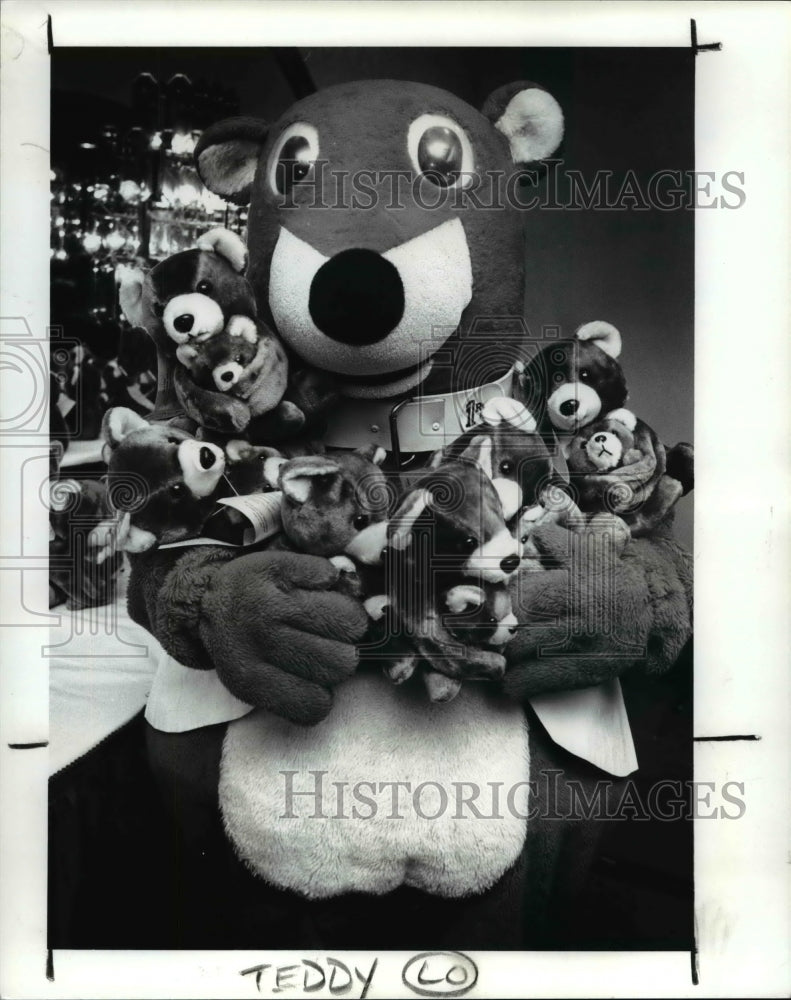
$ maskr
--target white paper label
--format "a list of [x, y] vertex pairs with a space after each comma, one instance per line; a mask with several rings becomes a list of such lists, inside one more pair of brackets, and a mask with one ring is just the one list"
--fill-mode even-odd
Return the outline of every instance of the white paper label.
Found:
[[282, 495], [280, 491], [225, 498], [218, 501], [221, 505], [228, 506], [242, 513], [250, 523], [249, 527], [245, 528], [242, 544], [246, 546], [257, 543], [278, 533], [282, 528], [281, 513], [281, 505]]

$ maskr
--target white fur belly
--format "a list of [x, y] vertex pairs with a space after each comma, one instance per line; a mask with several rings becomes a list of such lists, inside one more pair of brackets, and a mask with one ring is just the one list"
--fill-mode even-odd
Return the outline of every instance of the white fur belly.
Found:
[[[261, 710], [229, 724], [221, 762], [220, 799], [226, 830], [240, 857], [265, 880], [310, 897], [329, 897], [353, 891], [381, 894], [407, 884], [434, 894], [455, 897], [483, 891], [494, 883], [520, 855], [526, 833], [527, 789], [529, 762], [527, 725], [521, 708], [494, 697], [485, 683], [467, 683], [452, 703], [430, 704], [421, 685], [407, 691], [377, 674], [360, 674], [338, 689], [331, 715], [315, 728], [298, 727]], [[392, 782], [410, 782], [410, 787], [393, 790]], [[436, 782], [444, 792], [432, 784], [416, 792], [423, 782]], [[309, 791], [309, 795], [288, 795], [289, 783], [292, 792]], [[474, 787], [481, 789], [477, 801], [471, 798]], [[319, 780], [310, 771], [324, 772]]]

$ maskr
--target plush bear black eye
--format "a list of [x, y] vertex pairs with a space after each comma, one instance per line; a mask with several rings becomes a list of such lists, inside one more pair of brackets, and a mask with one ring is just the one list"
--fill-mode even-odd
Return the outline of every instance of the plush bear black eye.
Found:
[[580, 370], [579, 375], [580, 380], [584, 382], [589, 380], [591, 374], [589, 370], [585, 368]]
[[478, 546], [478, 540], [473, 536], [468, 536], [459, 543], [459, 550], [466, 553], [472, 553]]
[[353, 519], [353, 527], [357, 530], [361, 530], [367, 526], [370, 521], [370, 516], [363, 514], [357, 514]]
[[488, 622], [491, 624], [496, 624], [497, 620], [495, 616], [491, 615], [488, 618]]
[[182, 483], [175, 483], [170, 486], [169, 491], [171, 498], [175, 500], [181, 500], [186, 494], [186, 486]]
[[529, 535], [525, 535], [520, 538], [520, 542], [525, 545], [529, 539]]
[[460, 137], [449, 127], [435, 125], [425, 130], [419, 141], [417, 155], [419, 167], [425, 177], [439, 187], [448, 187], [456, 183], [462, 166], [463, 151]]
[[243, 359], [241, 355], [237, 355], [234, 357], [234, 361], [238, 364], [242, 364]]
[[155, 302], [153, 306], [153, 311], [156, 317], [162, 317], [164, 312], [164, 307], [160, 302]]
[[202, 294], [207, 295], [212, 294], [213, 290], [213, 283], [205, 279], [200, 281], [197, 285], [197, 291]]
[[513, 471], [514, 467], [513, 463], [509, 460], [503, 460], [500, 464], [499, 469], [503, 474], [508, 475]]

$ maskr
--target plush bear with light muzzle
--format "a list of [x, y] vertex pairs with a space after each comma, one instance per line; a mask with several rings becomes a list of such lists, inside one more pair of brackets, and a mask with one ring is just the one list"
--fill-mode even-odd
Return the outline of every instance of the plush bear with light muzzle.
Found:
[[158, 545], [197, 536], [219, 497], [232, 491], [224, 476], [227, 462], [223, 450], [215, 444], [198, 441], [190, 434], [174, 426], [150, 423], [130, 409], [118, 407], [106, 412], [102, 428], [108, 466], [108, 496], [110, 505], [121, 517], [117, 529], [116, 548], [135, 554], [147, 551]]
[[653, 430], [627, 409], [619, 408], [587, 426], [570, 441], [566, 456], [572, 487], [577, 496], [580, 508], [587, 513], [606, 511], [617, 515], [625, 521], [634, 536], [644, 535], [653, 529], [667, 516], [683, 493], [682, 482], [667, 474], [667, 456], [665, 448]]
[[[128, 321], [144, 327], [155, 342], [159, 356], [160, 380], [172, 378], [173, 394], [171, 405], [177, 405], [201, 428], [231, 437], [245, 432], [259, 443], [293, 437], [302, 429], [306, 419], [305, 406], [313, 413], [318, 407], [315, 399], [306, 402], [297, 385], [294, 394], [297, 401], [283, 399], [289, 386], [289, 367], [285, 349], [271, 329], [257, 318], [257, 308], [251, 287], [243, 274], [248, 254], [239, 236], [221, 228], [205, 235], [194, 250], [183, 251], [159, 263], [146, 275], [129, 267], [121, 272], [119, 299]], [[160, 384], [157, 401], [160, 414], [166, 387]]]
[[622, 347], [621, 335], [613, 325], [602, 321], [593, 321], [580, 326], [571, 341], [561, 341], [544, 346], [526, 367], [519, 379], [522, 397], [529, 411], [535, 415], [542, 433], [555, 433], [561, 436], [573, 434], [593, 421], [601, 414], [623, 406], [628, 396], [624, 373], [618, 361]]

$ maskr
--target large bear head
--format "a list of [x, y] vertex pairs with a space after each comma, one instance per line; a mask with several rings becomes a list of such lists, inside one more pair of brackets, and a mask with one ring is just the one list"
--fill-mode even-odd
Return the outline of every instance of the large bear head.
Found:
[[345, 83], [298, 100], [273, 126], [247, 117], [227, 120], [205, 130], [196, 149], [196, 164], [205, 185], [224, 198], [248, 206], [249, 275], [261, 312], [295, 354], [311, 366], [337, 374], [345, 397], [388, 400], [421, 387], [423, 393], [472, 388], [496, 379], [509, 369], [519, 350], [518, 338], [498, 338], [497, 329], [523, 316], [524, 211], [520, 211], [519, 166], [549, 156], [560, 144], [564, 123], [559, 105], [546, 91], [530, 83], [514, 83], [491, 94], [481, 112], [446, 91], [424, 84], [384, 80]]

